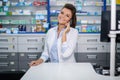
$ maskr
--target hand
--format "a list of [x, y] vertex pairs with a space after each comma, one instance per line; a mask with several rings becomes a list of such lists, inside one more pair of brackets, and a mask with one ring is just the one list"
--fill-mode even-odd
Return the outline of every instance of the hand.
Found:
[[66, 29], [64, 31], [65, 34], [69, 32], [70, 30], [70, 22], [66, 24]]
[[36, 66], [42, 63], [43, 63], [43, 59], [37, 59], [39, 60], [31, 61], [32, 62], [28, 65], [31, 67], [32, 66]]
[[66, 34], [67, 33], [70, 31], [70, 23], [67, 23], [66, 26], [67, 26], [62, 35], [62, 44], [64, 41], [65, 43], [67, 39]]

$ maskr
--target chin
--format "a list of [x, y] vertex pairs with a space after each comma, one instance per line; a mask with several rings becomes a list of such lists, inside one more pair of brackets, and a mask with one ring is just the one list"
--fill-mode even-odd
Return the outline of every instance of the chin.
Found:
[[59, 22], [60, 25], [65, 25], [65, 23]]
[[66, 24], [60, 24], [58, 25], [63, 25], [64, 26]]

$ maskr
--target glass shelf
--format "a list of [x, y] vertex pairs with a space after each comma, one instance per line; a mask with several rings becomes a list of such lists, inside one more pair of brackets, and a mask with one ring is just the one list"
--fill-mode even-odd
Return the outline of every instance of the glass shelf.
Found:
[[[77, 22], [77, 25], [101, 25], [101, 23], [83, 23]], [[52, 22], [51, 20], [51, 24], [57, 24], [59, 22], [55, 21], [57, 22]]]
[[[46, 32], [19, 32], [17, 33], [10, 33], [11, 35], [15, 34], [19, 34], [17, 35], [22, 34], [46, 34]], [[3, 34], [9, 35], [7, 34], [9, 33], [0, 33], [0, 35]]]
[[18, 34], [46, 34], [46, 32], [18, 32]]
[[78, 16], [100, 16], [102, 15], [98, 15], [90, 14], [75, 14]]
[[[101, 14], [87, 14], [89, 13], [82, 14], [78, 13], [75, 15], [80, 16], [101, 16]], [[53, 13], [49, 16], [58, 16], [58, 13]]]
[[7, 24], [0, 23], [0, 24], [5, 25], [18, 25], [22, 24], [29, 25], [36, 25], [38, 24], [26, 23], [21, 23], [9, 24], [11, 23]]
[[[102, 7], [104, 5], [82, 5], [82, 7]], [[49, 7], [63, 7], [65, 5], [52, 5]], [[76, 5], [75, 7], [77, 7]]]
[[[111, 6], [111, 4], [106, 4], [106, 6]], [[120, 6], [120, 4], [116, 4], [116, 6]]]
[[46, 7], [47, 5], [36, 6], [32, 5], [19, 5], [17, 6], [7, 6], [10, 7]]
[[77, 23], [77, 25], [102, 25], [99, 23], [92, 23], [94, 24], [90, 23]]
[[[5, 17], [10, 16], [36, 16], [35, 12], [33, 15], [32, 13], [26, 14], [15, 14], [11, 15], [13, 14], [8, 14], [8, 16], [6, 12], [3, 13], [0, 13], [0, 16], [5, 16], [3, 17], [7, 16]], [[47, 14], [42, 14], [43, 16], [47, 16]]]
[[35, 7], [32, 5], [19, 5], [15, 6], [11, 5], [7, 7]]
[[79, 32], [79, 34], [100, 34], [100, 32]]
[[115, 4], [118, 6], [120, 6], [120, 4]]

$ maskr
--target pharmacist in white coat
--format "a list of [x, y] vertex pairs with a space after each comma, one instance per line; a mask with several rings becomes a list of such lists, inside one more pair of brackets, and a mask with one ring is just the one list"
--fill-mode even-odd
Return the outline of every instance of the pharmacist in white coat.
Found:
[[58, 26], [57, 26], [53, 28], [49, 29], [46, 35], [45, 45], [44, 50], [41, 56], [38, 60], [32, 61], [31, 60], [30, 66], [35, 66], [40, 64], [44, 62], [49, 58], [50, 58], [50, 62], [57, 63], [64, 63], [75, 62], [74, 52], [75, 50], [77, 41], [78, 33], [77, 29], [75, 29], [76, 23], [76, 8], [71, 4], [65, 4], [58, 16]]

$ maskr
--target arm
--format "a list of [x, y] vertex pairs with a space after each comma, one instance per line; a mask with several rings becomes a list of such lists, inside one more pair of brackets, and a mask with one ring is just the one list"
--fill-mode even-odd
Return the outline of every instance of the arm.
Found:
[[44, 63], [48, 58], [49, 56], [48, 53], [48, 45], [47, 45], [48, 33], [46, 36], [44, 48], [44, 52], [43, 50], [41, 57], [39, 58], [43, 60]]
[[36, 66], [44, 62], [48, 59], [49, 55], [48, 54], [48, 48], [47, 44], [48, 34], [47, 32], [46, 36], [44, 48], [44, 50], [40, 58], [34, 61], [30, 61], [32, 62], [28, 65], [31, 66]]
[[[72, 54], [75, 49], [77, 41], [78, 35], [78, 31], [76, 29], [75, 31], [71, 33], [70, 38], [71, 39], [67, 40], [63, 43], [62, 44], [62, 49], [61, 47], [62, 56], [61, 54], [62, 58], [67, 58]], [[66, 37], [66, 39], [67, 39], [67, 38]]]

